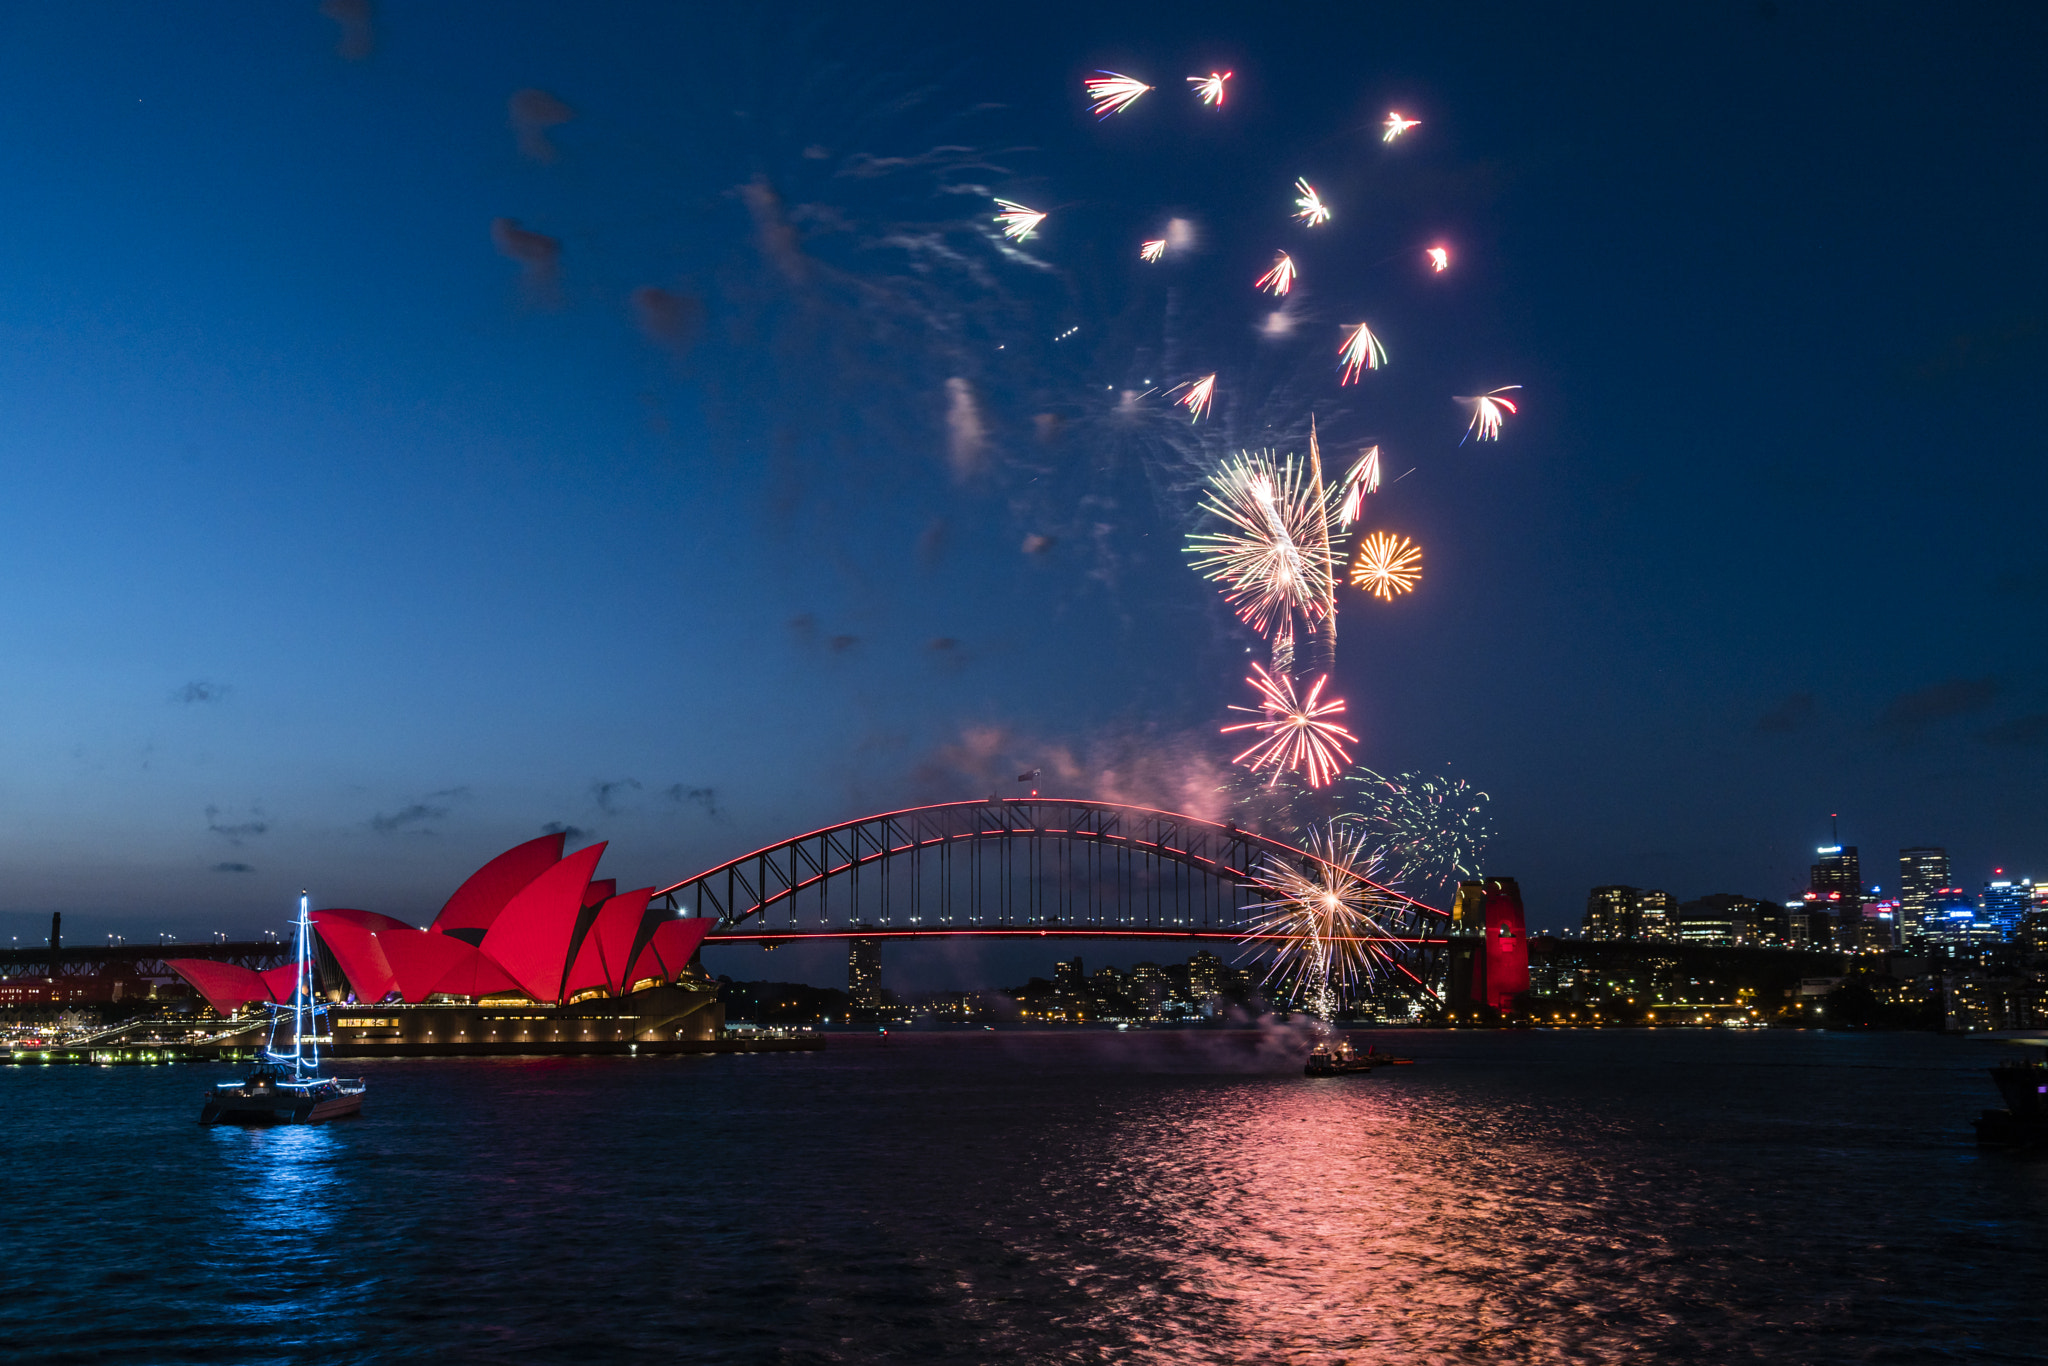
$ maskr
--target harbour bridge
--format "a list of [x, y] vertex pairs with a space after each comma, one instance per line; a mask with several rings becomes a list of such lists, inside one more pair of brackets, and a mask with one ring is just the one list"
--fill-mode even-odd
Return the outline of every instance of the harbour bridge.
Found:
[[[1271, 897], [1259, 878], [1273, 864], [1316, 862], [1308, 851], [1233, 824], [1125, 804], [1087, 800], [995, 797], [880, 813], [809, 832], [741, 856], [656, 890], [651, 906], [672, 916], [713, 918], [705, 946], [750, 943], [772, 946], [813, 940], [953, 937], [1253, 941], [1256, 907]], [[260, 969], [282, 961], [279, 943], [216, 943], [0, 950], [0, 977], [36, 973], [54, 978], [104, 974], [156, 975], [166, 957], [208, 958]], [[1434, 981], [1440, 954], [1451, 944], [1451, 916], [1392, 889], [1381, 888], [1383, 932], [1366, 940], [1375, 956], [1418, 985]]]
[[[715, 918], [704, 945], [750, 942], [769, 946], [834, 938], [1012, 937], [1219, 940], [1254, 940], [1255, 909], [1272, 896], [1259, 879], [1269, 865], [1317, 862], [1303, 849], [1229, 823], [1119, 803], [1034, 797], [946, 803], [873, 815], [803, 834], [737, 858], [656, 891], [656, 903], [672, 914]], [[1376, 956], [1419, 984], [1431, 980], [1437, 954], [1449, 944], [1450, 915], [1376, 883], [1384, 907], [1383, 933], [1366, 939]]]

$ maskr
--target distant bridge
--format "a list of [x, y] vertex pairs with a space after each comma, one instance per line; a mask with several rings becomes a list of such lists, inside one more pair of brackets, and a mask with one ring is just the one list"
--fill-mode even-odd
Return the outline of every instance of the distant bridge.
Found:
[[259, 971], [282, 965], [290, 945], [275, 941], [210, 941], [199, 943], [133, 945], [61, 944], [55, 953], [46, 945], [0, 950], [0, 979], [15, 977], [45, 977], [61, 979], [112, 976], [168, 979], [176, 975], [164, 960], [175, 957], [212, 959]]
[[[1117, 803], [1031, 798], [947, 803], [873, 815], [808, 833], [750, 853], [658, 890], [655, 901], [673, 913], [718, 920], [704, 943], [781, 943], [832, 938], [1007, 937], [1240, 940], [1251, 934], [1255, 907], [1269, 896], [1255, 881], [1269, 861], [1314, 862], [1305, 850], [1226, 823]], [[1374, 946], [1420, 969], [1448, 942], [1449, 915], [1387, 888], [1380, 888], [1397, 908]]]

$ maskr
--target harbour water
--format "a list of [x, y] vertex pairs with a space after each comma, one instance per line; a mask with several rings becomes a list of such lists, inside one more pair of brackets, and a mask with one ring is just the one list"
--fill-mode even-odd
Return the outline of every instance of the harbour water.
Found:
[[11, 1363], [102, 1362], [1400, 1362], [2032, 1362], [2042, 1359], [2048, 1284], [2048, 1159], [1977, 1151], [1967, 1121], [1996, 1100], [1981, 1070], [2010, 1047], [1982, 1039], [1791, 1032], [1379, 1033], [1370, 1037], [1420, 1065], [1359, 1078], [1307, 1079], [1273, 1039], [1202, 1033], [839, 1036], [823, 1054], [370, 1063], [364, 1118], [317, 1128], [205, 1129], [193, 1122], [216, 1067], [0, 1068], [11, 1195], [0, 1272], [0, 1332]]

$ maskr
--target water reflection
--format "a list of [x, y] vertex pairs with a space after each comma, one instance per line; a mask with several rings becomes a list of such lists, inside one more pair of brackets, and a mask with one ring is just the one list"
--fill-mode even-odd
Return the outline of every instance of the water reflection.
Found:
[[335, 1314], [346, 1294], [333, 1277], [333, 1245], [347, 1201], [341, 1167], [348, 1145], [334, 1125], [247, 1127], [221, 1125], [207, 1130], [216, 1158], [216, 1232], [208, 1238], [204, 1257], [232, 1292], [226, 1307], [231, 1320], [251, 1329], [304, 1330]]

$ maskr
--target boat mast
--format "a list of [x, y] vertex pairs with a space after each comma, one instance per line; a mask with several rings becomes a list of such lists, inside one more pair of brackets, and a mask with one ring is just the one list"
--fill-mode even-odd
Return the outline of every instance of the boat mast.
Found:
[[310, 1065], [312, 1071], [317, 1072], [317, 1043], [313, 1044], [314, 1055], [307, 1058], [307, 1039], [317, 1036], [317, 1015], [314, 1003], [311, 976], [309, 901], [308, 893], [302, 889], [296, 926], [296, 965], [293, 1000], [294, 1044], [293, 1060], [295, 1080], [303, 1081]]

